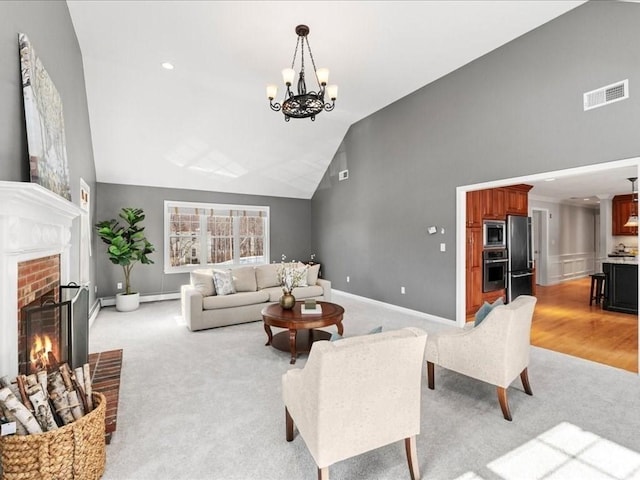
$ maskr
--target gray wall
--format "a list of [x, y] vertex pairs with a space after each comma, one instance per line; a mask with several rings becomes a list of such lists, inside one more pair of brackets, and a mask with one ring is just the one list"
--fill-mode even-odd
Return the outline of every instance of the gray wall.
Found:
[[561, 255], [567, 255], [590, 252], [595, 253], [595, 217], [598, 212], [597, 209], [555, 202], [544, 201], [530, 198], [529, 203], [529, 212], [534, 208], [547, 210], [551, 216], [548, 220], [548, 236], [549, 240], [548, 255], [554, 256]]
[[[640, 95], [634, 94], [640, 83], [640, 5], [630, 3], [589, 2], [352, 125], [312, 200], [312, 247], [324, 265], [324, 276], [332, 280], [334, 288], [451, 319], [455, 318], [455, 252], [456, 186], [640, 156]], [[581, 93], [628, 78], [630, 83], [630, 99], [584, 113]], [[445, 235], [426, 235], [427, 225], [445, 226]], [[337, 170], [349, 168], [349, 180], [337, 182]], [[445, 254], [438, 251], [441, 241], [448, 245]], [[400, 295], [400, 286], [406, 286], [406, 295]]]
[[[271, 261], [280, 262], [282, 253], [286, 255], [288, 260], [308, 260], [311, 253], [311, 201], [306, 200], [176, 189], [97, 183], [97, 222], [117, 217], [122, 207], [135, 207], [143, 209], [146, 217], [143, 223], [147, 237], [157, 251], [150, 257], [155, 263], [151, 265], [136, 265], [133, 270], [131, 280], [132, 288], [144, 295], [172, 293], [179, 291], [180, 286], [189, 282], [189, 275], [185, 273], [164, 274], [163, 258], [164, 238], [164, 200], [270, 206], [270, 249]], [[111, 297], [117, 293], [116, 284], [124, 281], [122, 268], [111, 264], [106, 254], [106, 245], [98, 239], [97, 253], [100, 275], [98, 279], [98, 297]]]
[[[74, 203], [79, 204], [79, 179], [84, 178], [93, 193], [96, 179], [85, 88], [82, 57], [66, 3], [62, 1], [0, 1], [0, 100], [0, 181], [29, 181], [28, 157], [18, 45], [18, 33], [26, 33], [62, 98], [72, 199]], [[76, 254], [72, 258], [72, 280], [78, 273], [78, 258]], [[91, 260], [90, 272], [91, 282], [95, 285], [95, 255]], [[79, 235], [79, 220], [74, 223], [74, 243]], [[92, 288], [90, 301], [93, 305], [95, 296]], [[95, 200], [92, 204], [95, 213]]]

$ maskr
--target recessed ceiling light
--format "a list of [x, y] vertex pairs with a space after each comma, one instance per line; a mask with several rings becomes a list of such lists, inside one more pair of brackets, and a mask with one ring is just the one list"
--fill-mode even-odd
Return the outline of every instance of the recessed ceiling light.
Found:
[[549, 182], [557, 180], [554, 178], [548, 178], [543, 181], [548, 182]]
[[162, 65], [162, 67], [168, 70], [172, 70], [174, 69], [174, 65], [172, 63], [168, 62], [163, 62]]

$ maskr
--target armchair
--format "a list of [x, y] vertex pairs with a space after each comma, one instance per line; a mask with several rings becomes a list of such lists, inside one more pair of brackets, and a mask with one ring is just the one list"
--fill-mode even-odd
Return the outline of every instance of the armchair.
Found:
[[495, 307], [479, 325], [474, 327], [472, 323], [467, 324], [464, 328], [443, 332], [429, 336], [426, 349], [428, 388], [434, 390], [434, 364], [497, 386], [497, 393], [503, 416], [508, 421], [512, 420], [507, 397], [507, 388], [519, 374], [526, 394], [532, 395], [527, 368], [529, 363], [531, 322], [537, 298], [531, 296], [521, 295], [509, 304]]
[[286, 425], [286, 441], [294, 440], [294, 423], [316, 463], [320, 480], [328, 480], [328, 467], [334, 463], [392, 443], [404, 439], [407, 459], [412, 480], [419, 478], [419, 469], [416, 454], [416, 437], [420, 429], [421, 380], [427, 333], [417, 328], [405, 328], [399, 330], [348, 338], [332, 342], [322, 341], [313, 344], [307, 363], [303, 369], [290, 369], [282, 378]]

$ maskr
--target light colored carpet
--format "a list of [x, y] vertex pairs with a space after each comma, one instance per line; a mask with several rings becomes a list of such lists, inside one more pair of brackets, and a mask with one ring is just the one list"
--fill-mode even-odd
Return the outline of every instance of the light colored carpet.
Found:
[[[117, 430], [107, 448], [107, 464], [104, 479], [132, 480], [136, 479], [297, 480], [317, 478], [315, 464], [299, 434], [291, 444], [285, 441], [284, 409], [281, 398], [281, 376], [287, 369], [304, 367], [306, 355], [291, 367], [288, 354], [264, 345], [266, 338], [261, 321], [192, 333], [181, 323], [179, 300], [143, 304], [136, 312], [118, 313], [111, 307], [102, 309], [90, 331], [90, 352], [124, 348]], [[640, 479], [640, 416], [640, 380], [636, 374], [533, 347], [529, 374], [534, 396], [526, 396], [518, 379], [508, 391], [514, 422], [503, 421], [494, 387], [436, 367], [436, 391], [430, 391], [423, 382], [422, 428], [416, 444], [422, 479], [577, 478]], [[364, 334], [381, 324], [385, 331], [411, 325], [433, 332], [444, 327], [408, 314], [336, 294], [334, 300], [345, 307], [345, 336]], [[338, 463], [330, 468], [330, 479], [409, 479], [402, 442]], [[540, 446], [545, 438], [559, 438], [559, 445], [566, 445], [563, 458], [553, 443], [545, 442], [543, 452], [532, 447], [533, 443]], [[589, 439], [599, 439], [598, 449], [585, 446]], [[581, 460], [590, 453], [596, 460]]]

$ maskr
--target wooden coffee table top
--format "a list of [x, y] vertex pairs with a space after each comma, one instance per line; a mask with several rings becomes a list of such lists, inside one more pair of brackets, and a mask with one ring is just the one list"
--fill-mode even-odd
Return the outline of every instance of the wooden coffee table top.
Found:
[[261, 313], [265, 324], [277, 327], [297, 330], [318, 328], [336, 324], [341, 322], [343, 317], [344, 311], [343, 307], [330, 302], [318, 301], [317, 304], [321, 305], [322, 313], [314, 314], [301, 314], [301, 308], [304, 303], [303, 301], [297, 301], [293, 309], [287, 310], [283, 309], [278, 303], [271, 304], [263, 308]]
[[[342, 322], [344, 310], [341, 306], [328, 302], [317, 302], [321, 307], [322, 313], [304, 314], [300, 310], [304, 302], [298, 300], [292, 309], [288, 310], [282, 308], [279, 303], [271, 304], [262, 309], [263, 325], [268, 338], [266, 346], [271, 345], [275, 348], [284, 351], [289, 351], [291, 356], [290, 364], [295, 364], [298, 353], [306, 353], [310, 351], [313, 342], [320, 340], [329, 340], [331, 336], [327, 331], [313, 329], [332, 325], [336, 325], [339, 335], [343, 334]], [[287, 331], [272, 335], [271, 326], [287, 329]]]

